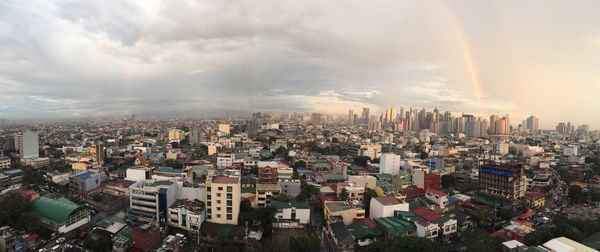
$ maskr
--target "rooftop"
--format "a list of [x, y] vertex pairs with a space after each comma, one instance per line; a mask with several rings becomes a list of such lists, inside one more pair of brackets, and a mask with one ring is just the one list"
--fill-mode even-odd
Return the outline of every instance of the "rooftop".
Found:
[[215, 177], [213, 177], [212, 182], [212, 183], [227, 184], [234, 184], [239, 182], [239, 178], [237, 177], [219, 176]]
[[395, 205], [403, 203], [404, 202], [400, 200], [393, 196], [387, 196], [383, 197], [379, 197], [373, 198], [382, 204], [383, 205], [389, 206], [391, 205]]

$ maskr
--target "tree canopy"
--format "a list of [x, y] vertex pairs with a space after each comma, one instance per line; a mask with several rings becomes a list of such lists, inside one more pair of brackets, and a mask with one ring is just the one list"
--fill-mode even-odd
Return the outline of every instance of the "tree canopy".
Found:
[[442, 248], [438, 245], [424, 238], [416, 237], [399, 236], [397, 237], [391, 237], [386, 239], [382, 241], [378, 241], [366, 246], [365, 251], [368, 252], [385, 252], [408, 251], [431, 252], [440, 251]]

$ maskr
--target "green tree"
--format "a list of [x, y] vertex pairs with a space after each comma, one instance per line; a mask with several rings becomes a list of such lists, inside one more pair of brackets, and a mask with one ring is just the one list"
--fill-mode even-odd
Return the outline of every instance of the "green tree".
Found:
[[339, 200], [343, 201], [347, 201], [349, 198], [349, 194], [347, 190], [345, 189], [347, 188], [342, 188], [342, 189], [338, 198]]
[[443, 188], [452, 188], [455, 186], [456, 182], [454, 176], [453, 176], [450, 174], [446, 174], [441, 177], [441, 184]]
[[307, 184], [307, 185], [302, 186], [301, 190], [297, 197], [295, 198], [299, 201], [306, 201], [306, 200], [310, 201], [314, 200], [319, 196], [320, 192], [320, 191], [316, 186], [310, 185]]
[[371, 161], [371, 157], [367, 156], [358, 156], [354, 158], [353, 161], [354, 164], [362, 166], [366, 166], [368, 161]]
[[573, 185], [569, 187], [569, 198], [570, 198], [572, 203], [575, 204], [577, 204], [582, 202], [584, 198], [584, 195], [581, 187], [576, 185]]
[[408, 251], [431, 252], [439, 251], [443, 248], [436, 244], [425, 238], [415, 237], [400, 236], [398, 237], [391, 237], [382, 241], [378, 241], [366, 246], [365, 251], [368, 252], [385, 252]]
[[363, 196], [363, 203], [365, 210], [365, 211], [368, 215], [370, 208], [370, 202], [373, 197], [377, 197], [377, 193], [373, 190], [369, 188], [366, 188], [366, 190]]
[[297, 161], [293, 164], [293, 168], [306, 168], [307, 165], [305, 161], [303, 160], [299, 160]]
[[482, 238], [476, 239], [466, 246], [467, 247], [466, 251], [469, 252], [479, 252], [498, 251], [502, 251], [502, 240], [496, 237], [483, 236]]
[[11, 226], [15, 226], [17, 221], [21, 215], [27, 211], [31, 199], [21, 196], [21, 194], [17, 192], [12, 192], [0, 199], [0, 224], [5, 225]]
[[312, 235], [307, 236], [289, 237], [289, 250], [293, 252], [316, 252], [320, 250], [320, 248], [321, 240], [313, 235]]

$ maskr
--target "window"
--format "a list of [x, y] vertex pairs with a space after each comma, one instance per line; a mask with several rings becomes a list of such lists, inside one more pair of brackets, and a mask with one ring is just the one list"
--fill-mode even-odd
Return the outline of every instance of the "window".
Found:
[[223, 187], [218, 187], [218, 190], [221, 191], [223, 190]]
[[232, 194], [228, 193], [227, 195], [227, 199], [232, 199]]
[[217, 193], [216, 197], [217, 195], [217, 197], [221, 197], [221, 193]]
[[232, 206], [232, 200], [227, 200], [227, 206]]
[[217, 200], [217, 204], [221, 204], [221, 200]]
[[210, 192], [211, 191], [211, 187], [209, 187], [211, 186], [207, 187], [207, 191]]
[[217, 211], [221, 211], [221, 207], [217, 207]]
[[210, 207], [211, 206], [211, 202], [209, 202], [211, 201], [207, 202], [207, 206]]
[[227, 213], [232, 213], [232, 207], [227, 207]]
[[221, 214], [217, 214], [217, 218], [221, 218]]
[[211, 200], [211, 195], [207, 195], [207, 200]]
[[232, 220], [232, 214], [227, 214], [227, 220]]
[[227, 186], [227, 192], [232, 192], [232, 186]]

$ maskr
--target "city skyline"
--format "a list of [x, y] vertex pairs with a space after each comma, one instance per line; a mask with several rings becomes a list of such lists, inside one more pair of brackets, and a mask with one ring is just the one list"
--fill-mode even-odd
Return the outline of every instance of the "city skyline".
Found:
[[586, 124], [597, 130], [600, 120], [591, 108], [600, 106], [593, 95], [600, 93], [597, 56], [600, 52], [600, 32], [595, 11], [600, 5], [592, 0], [575, 4], [559, 1], [544, 1], [543, 7], [518, 1], [484, 2], [437, 1], [378, 3], [351, 2], [341, 6], [316, 1], [296, 2], [280, 1], [256, 5], [243, 1], [217, 3], [205, 2], [191, 3], [174, 1], [167, 5], [154, 1], [135, 1], [116, 3], [90, 3], [51, 1], [24, 3], [8, 1], [0, 4], [0, 62], [0, 118], [67, 118], [93, 116], [110, 116], [120, 113], [163, 113], [181, 111], [232, 109], [249, 112], [274, 110], [347, 114], [347, 110], [369, 107], [374, 111], [382, 111], [391, 106], [398, 108], [402, 104], [467, 113], [508, 115], [520, 121], [531, 115], [541, 115], [540, 127], [552, 129], [559, 121]]

